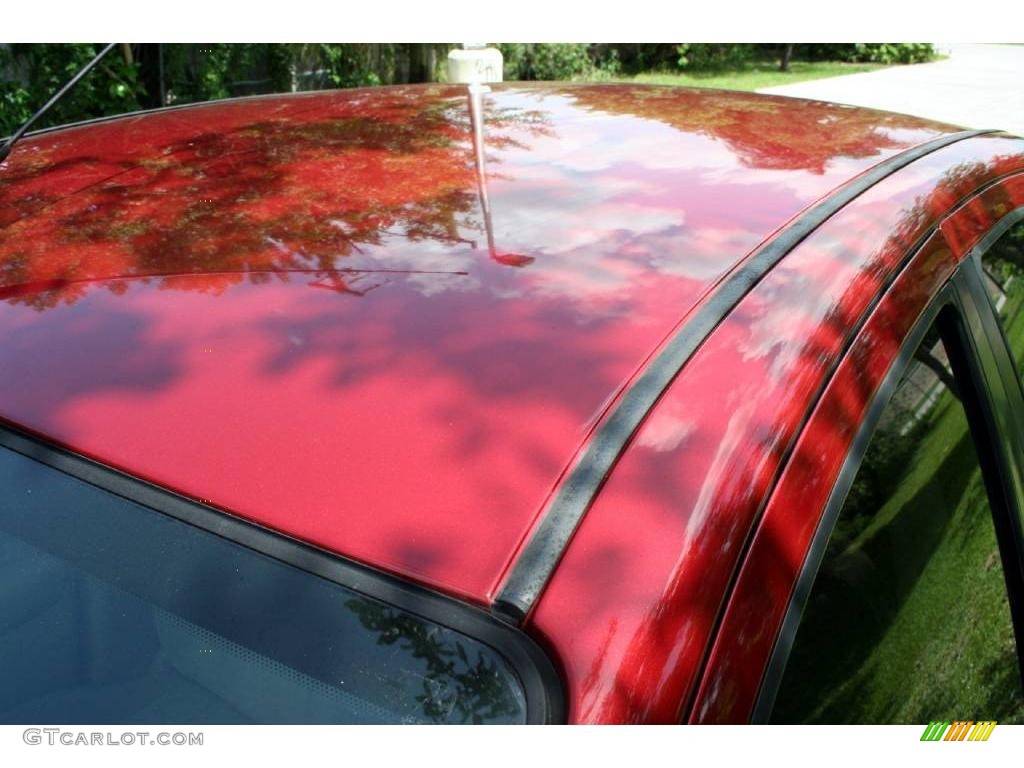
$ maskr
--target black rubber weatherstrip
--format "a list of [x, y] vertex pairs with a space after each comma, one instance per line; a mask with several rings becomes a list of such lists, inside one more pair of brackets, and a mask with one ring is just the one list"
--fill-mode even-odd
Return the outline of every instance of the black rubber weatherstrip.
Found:
[[720, 323], [755, 285], [791, 250], [834, 214], [883, 179], [924, 156], [944, 147], [971, 137], [999, 132], [995, 130], [970, 130], [945, 135], [888, 158], [845, 185], [808, 210], [755, 252], [723, 280], [668, 342], [623, 395], [618, 404], [597, 430], [563, 481], [509, 572], [492, 605], [494, 613], [504, 619], [518, 624], [524, 620], [550, 578], [574, 532], [620, 454], [638, 427], [676, 375]]

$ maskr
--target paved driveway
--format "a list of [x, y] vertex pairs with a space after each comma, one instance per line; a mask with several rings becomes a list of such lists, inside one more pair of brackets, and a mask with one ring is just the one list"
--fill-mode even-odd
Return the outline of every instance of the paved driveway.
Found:
[[1024, 136], [1024, 45], [954, 45], [941, 47], [950, 50], [949, 58], [933, 63], [893, 67], [881, 70], [764, 89], [763, 92], [843, 103], [917, 115], [971, 128], [998, 128]]

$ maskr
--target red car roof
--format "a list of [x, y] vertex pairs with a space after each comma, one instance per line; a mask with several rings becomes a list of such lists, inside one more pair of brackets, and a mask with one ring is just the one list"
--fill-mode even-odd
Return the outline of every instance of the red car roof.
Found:
[[497, 87], [486, 99], [486, 187], [479, 187], [463, 88], [409, 87], [247, 99], [144, 114], [41, 134], [21, 142], [0, 170], [0, 365], [7, 373], [0, 395], [0, 418], [111, 465], [326, 549], [480, 602], [487, 602], [553, 489], [611, 401], [712, 286], [763, 240], [816, 200], [887, 157], [954, 130], [911, 117], [766, 96], [630, 86], [515, 86]]

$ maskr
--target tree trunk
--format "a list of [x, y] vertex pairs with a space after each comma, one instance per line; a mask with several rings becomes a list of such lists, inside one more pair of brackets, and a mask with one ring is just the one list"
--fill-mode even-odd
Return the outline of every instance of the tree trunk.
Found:
[[780, 63], [780, 71], [785, 73], [789, 71], [794, 45], [792, 42], [788, 44], [785, 44]]
[[396, 44], [394, 48], [394, 82], [397, 84], [405, 84], [409, 82], [410, 66], [411, 44]]
[[436, 70], [436, 51], [433, 44], [424, 44], [424, 63], [425, 75], [424, 82], [434, 82]]
[[959, 400], [960, 397], [956, 383], [950, 371], [937, 359], [932, 355], [930, 351], [918, 348], [913, 357], [923, 364], [932, 371], [944, 386]]
[[141, 105], [145, 108], [163, 107], [165, 102], [163, 85], [160, 43], [137, 44], [137, 54], [136, 58], [139, 66], [139, 80], [145, 92], [140, 98]]
[[429, 82], [430, 78], [429, 57], [430, 44], [421, 44], [417, 43], [408, 45], [409, 66], [407, 82], [416, 83]]

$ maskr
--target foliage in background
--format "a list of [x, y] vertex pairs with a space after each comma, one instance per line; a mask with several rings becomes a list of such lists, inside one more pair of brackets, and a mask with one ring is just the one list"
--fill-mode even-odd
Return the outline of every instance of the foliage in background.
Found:
[[676, 46], [676, 63], [680, 69], [703, 71], [716, 69], [721, 70], [737, 67], [749, 61], [757, 55], [759, 47], [745, 44], [707, 44], [681, 43]]
[[[936, 52], [931, 43], [860, 43], [826, 44], [792, 44], [792, 54], [794, 58], [805, 61], [835, 61], [888, 64], [905, 64], [929, 61], [935, 58]], [[736, 68], [755, 60], [782, 60], [787, 44], [705, 44], [684, 43], [676, 45], [675, 65], [680, 69], [692, 71], [726, 70]], [[661, 66], [670, 63], [663, 60]]]
[[751, 91], [807, 81], [873, 71], [886, 66], [881, 64], [826, 61], [791, 61], [787, 69], [782, 70], [779, 61], [754, 61], [737, 68], [727, 70], [689, 71], [666, 70], [642, 72], [622, 78], [632, 83]]
[[[452, 44], [255, 43], [251, 44], [121, 44], [37, 125], [41, 127], [168, 104], [193, 102], [252, 94], [443, 80], [445, 55]], [[931, 43], [788, 44], [625, 43], [499, 44], [505, 58], [505, 75], [507, 80], [604, 80], [621, 75], [655, 71], [695, 73], [723, 72], [790, 63], [787, 49], [793, 61], [876, 62], [882, 64], [907, 63], [930, 60], [936, 54]], [[9, 133], [19, 125], [100, 49], [100, 44], [0, 44], [0, 136]]]
[[830, 60], [854, 62], [866, 62], [886, 64], [906, 64], [924, 62], [932, 60], [938, 55], [932, 43], [824, 43], [822, 44], [796, 44], [797, 55], [807, 60]]
[[899, 63], [906, 64], [930, 61], [936, 57], [936, 52], [933, 45], [929, 43], [886, 43], [868, 44], [861, 43], [855, 44], [855, 53], [851, 61], [863, 61], [887, 64]]
[[498, 45], [504, 57], [505, 75], [506, 80], [600, 80], [617, 74], [620, 68], [617, 49], [613, 46], [597, 46], [585, 43], [551, 44], [517, 43], [503, 43]]
[[[266, 44], [213, 44], [130, 44], [112, 52], [37, 124], [37, 128], [168, 104], [197, 102], [253, 94], [431, 81], [439, 80], [449, 44]], [[0, 135], [8, 134], [25, 120], [101, 49], [101, 44], [0, 44]]]
[[[0, 47], [0, 72], [4, 75], [0, 82], [0, 134], [7, 134], [25, 120], [83, 66], [97, 54], [102, 46], [97, 44], [13, 44]], [[89, 118], [139, 109], [139, 96], [142, 90], [136, 68], [112, 51], [89, 76], [85, 78], [47, 114], [46, 124], [59, 124]]]

